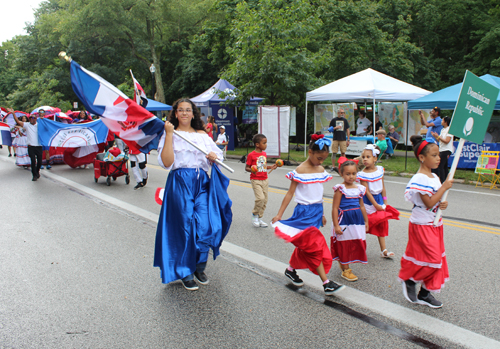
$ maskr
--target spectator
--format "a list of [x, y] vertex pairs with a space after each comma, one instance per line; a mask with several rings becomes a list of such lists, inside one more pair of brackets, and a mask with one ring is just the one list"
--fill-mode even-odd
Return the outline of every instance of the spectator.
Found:
[[225, 147], [228, 143], [227, 136], [225, 132], [225, 126], [221, 125], [219, 128], [220, 132], [217, 139], [216, 144], [220, 149], [224, 149]]
[[341, 156], [345, 157], [346, 150], [350, 143], [350, 133], [348, 120], [345, 117], [345, 111], [341, 107], [338, 111], [337, 116], [331, 120], [328, 130], [333, 133], [332, 152], [332, 172], [335, 168], [336, 155], [340, 146]]
[[364, 110], [360, 110], [359, 113], [359, 117], [356, 123], [357, 126], [356, 131], [356, 135], [359, 136], [366, 136], [368, 132], [369, 127], [372, 125], [372, 122], [366, 118], [366, 113]]
[[421, 110], [419, 110], [421, 124], [427, 127], [427, 131], [425, 140], [430, 143], [439, 144], [436, 140], [432, 135], [433, 132], [439, 135], [443, 127], [441, 124], [442, 120], [440, 116], [440, 108], [436, 106], [430, 112], [430, 118], [426, 121], [423, 114]]
[[399, 133], [395, 132], [395, 128], [393, 125], [389, 125], [388, 129], [389, 131], [388, 135], [387, 135], [390, 140], [392, 144], [394, 150], [399, 142], [400, 138]]

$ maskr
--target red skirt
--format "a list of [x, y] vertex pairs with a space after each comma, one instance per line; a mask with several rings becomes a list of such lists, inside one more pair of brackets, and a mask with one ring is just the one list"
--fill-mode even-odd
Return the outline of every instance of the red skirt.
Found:
[[388, 220], [391, 219], [399, 220], [399, 211], [389, 205], [386, 205], [386, 209], [383, 211], [378, 211], [372, 214], [368, 215], [369, 229], [368, 233], [380, 237], [384, 237], [388, 236], [389, 227]]
[[350, 264], [357, 263], [367, 264], [366, 245], [366, 240], [362, 239], [348, 240], [342, 241], [338, 241], [335, 236], [331, 236], [331, 253], [333, 260], [339, 261], [340, 264], [346, 265]]
[[291, 243], [296, 247], [289, 261], [290, 266], [295, 269], [308, 269], [315, 274], [318, 274], [316, 270], [322, 262], [324, 267], [325, 273], [328, 273], [332, 265], [332, 257], [324, 237], [320, 231], [315, 227], [309, 227], [292, 237], [283, 233], [277, 228], [275, 230], [275, 234], [286, 241]]
[[422, 284], [425, 289], [434, 292], [439, 292], [444, 285], [445, 282], [449, 280], [449, 275], [445, 251], [443, 236], [443, 226], [435, 227], [431, 225], [421, 225], [410, 223], [409, 224], [409, 239], [406, 250], [401, 260], [401, 269], [399, 273], [399, 279], [405, 281], [410, 279], [414, 281]]

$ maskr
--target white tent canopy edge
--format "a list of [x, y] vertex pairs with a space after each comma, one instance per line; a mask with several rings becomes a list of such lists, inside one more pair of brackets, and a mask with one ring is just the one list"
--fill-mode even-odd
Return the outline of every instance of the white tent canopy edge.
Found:
[[[432, 92], [394, 78], [369, 68], [359, 72], [335, 81], [306, 93], [305, 120], [305, 144], [307, 141], [307, 110], [309, 101], [326, 101], [349, 102], [363, 102], [372, 101], [374, 108], [377, 101], [381, 102], [384, 101], [388, 102], [407, 101], [419, 98], [432, 93]], [[306, 156], [306, 146], [304, 149], [304, 156]]]

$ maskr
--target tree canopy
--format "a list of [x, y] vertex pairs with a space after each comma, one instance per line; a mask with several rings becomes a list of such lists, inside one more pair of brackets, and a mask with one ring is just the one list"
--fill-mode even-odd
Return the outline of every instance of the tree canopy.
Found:
[[[239, 89], [238, 102], [254, 96], [264, 97], [267, 104], [290, 104], [299, 106], [300, 114], [305, 92], [369, 67], [402, 80], [430, 90], [436, 90], [461, 81], [466, 69], [478, 74], [500, 75], [500, 0], [246, 0], [46, 0], [36, 9], [34, 22], [28, 24], [27, 35], [17, 36], [1, 44], [3, 54], [0, 58], [0, 105], [26, 111], [41, 105], [52, 105], [65, 109], [77, 100], [72, 91], [67, 63], [56, 58], [59, 51], [65, 51], [79, 63], [125, 90], [132, 84], [128, 70], [132, 70], [150, 98], [155, 90], [157, 100], [170, 103], [180, 97], [193, 97], [207, 89], [220, 77], [224, 77]], [[155, 64], [154, 87], [149, 67]]]

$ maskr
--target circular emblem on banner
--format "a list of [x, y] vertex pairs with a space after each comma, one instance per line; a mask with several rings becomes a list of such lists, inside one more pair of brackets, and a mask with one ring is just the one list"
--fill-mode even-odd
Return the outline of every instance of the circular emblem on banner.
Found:
[[463, 131], [464, 135], [469, 136], [472, 132], [474, 122], [474, 118], [470, 117], [467, 121], [464, 127]]
[[225, 119], [227, 117], [227, 113], [226, 109], [222, 108], [221, 107], [218, 111], [218, 117], [221, 119]]

